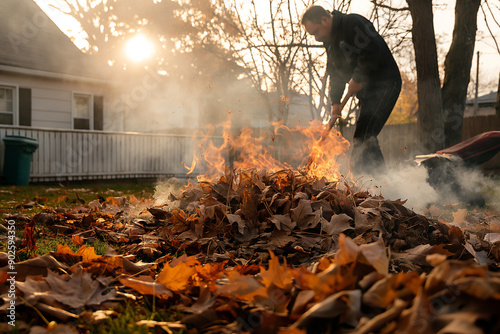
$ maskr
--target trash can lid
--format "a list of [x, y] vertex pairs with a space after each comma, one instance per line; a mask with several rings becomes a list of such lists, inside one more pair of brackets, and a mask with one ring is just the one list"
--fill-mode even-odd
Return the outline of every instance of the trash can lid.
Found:
[[11, 144], [24, 144], [33, 145], [38, 147], [38, 144], [36, 139], [22, 136], [14, 136], [8, 135], [3, 138], [4, 143], [5, 142]]

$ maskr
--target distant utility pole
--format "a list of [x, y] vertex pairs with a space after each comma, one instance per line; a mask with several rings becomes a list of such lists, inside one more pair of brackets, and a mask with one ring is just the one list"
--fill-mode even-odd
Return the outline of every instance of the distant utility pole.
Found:
[[477, 51], [477, 63], [476, 74], [475, 91], [474, 108], [473, 115], [476, 116], [478, 111], [478, 97], [479, 71], [479, 63], [480, 53], [481, 52]]
[[497, 95], [496, 108], [496, 112], [497, 116], [500, 116], [500, 73], [499, 75], [499, 79], [497, 91]]

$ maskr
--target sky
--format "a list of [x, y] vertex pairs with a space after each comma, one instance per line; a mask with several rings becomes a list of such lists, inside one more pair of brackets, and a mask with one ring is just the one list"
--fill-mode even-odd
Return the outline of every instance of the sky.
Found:
[[[473, 63], [471, 71], [471, 78], [474, 80], [476, 76], [477, 58], [477, 51], [480, 52], [479, 62], [480, 84], [480, 95], [489, 93], [492, 90], [496, 90], [498, 85], [500, 70], [500, 56], [497, 50], [485, 23], [483, 15], [480, 8], [478, 16], [478, 28]], [[438, 47], [441, 52], [439, 60], [441, 65], [444, 61], [444, 56], [449, 47], [453, 30], [454, 22], [454, 5], [455, 1], [447, 0], [434, 0], [434, 4], [437, 5], [434, 10], [434, 24], [436, 33], [442, 43]], [[69, 19], [56, 10], [50, 7], [50, 3], [56, 5], [65, 2], [61, 0], [34, 0], [48, 15], [66, 34], [77, 36], [75, 43], [78, 47], [83, 48], [87, 45], [83, 38], [85, 34], [79, 30], [77, 22]], [[351, 12], [367, 15], [371, 4], [370, 0], [354, 0], [351, 8]], [[500, 43], [500, 28], [490, 19], [490, 28], [492, 28], [498, 43]], [[330, 10], [332, 1], [320, 0], [315, 3], [325, 7]], [[268, 0], [255, 0], [263, 5], [268, 4]], [[406, 1], [401, 1], [404, 5]]]

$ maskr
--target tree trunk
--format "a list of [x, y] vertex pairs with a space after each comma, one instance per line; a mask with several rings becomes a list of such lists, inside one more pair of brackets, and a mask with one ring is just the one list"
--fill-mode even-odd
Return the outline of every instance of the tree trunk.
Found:
[[477, 26], [477, 15], [481, 0], [457, 0], [455, 8], [455, 22], [452, 42], [444, 63], [445, 67], [445, 76], [442, 91], [443, 110], [445, 131], [445, 146], [449, 147], [461, 141], [462, 126], [466, 100], [467, 89], [470, 79], [470, 73], [474, 50]]
[[500, 116], [500, 74], [499, 77], [499, 81], [497, 90], [497, 94], [496, 109], [496, 115], [499, 116]]
[[427, 153], [433, 152], [444, 147], [444, 119], [442, 111], [442, 106], [440, 84], [438, 68], [436, 43], [433, 23], [432, 0], [407, 0], [411, 16], [413, 21], [412, 32], [412, 37], [415, 53], [416, 68], [417, 72], [418, 115], [418, 126], [419, 138], [423, 150]]

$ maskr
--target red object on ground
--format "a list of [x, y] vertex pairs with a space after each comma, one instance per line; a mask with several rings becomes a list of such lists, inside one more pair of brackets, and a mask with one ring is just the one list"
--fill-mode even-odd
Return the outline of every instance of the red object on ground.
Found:
[[466, 163], [479, 165], [489, 160], [500, 151], [500, 131], [492, 131], [488, 132], [482, 133], [448, 148], [435, 152], [438, 154], [449, 154], [458, 156]]

